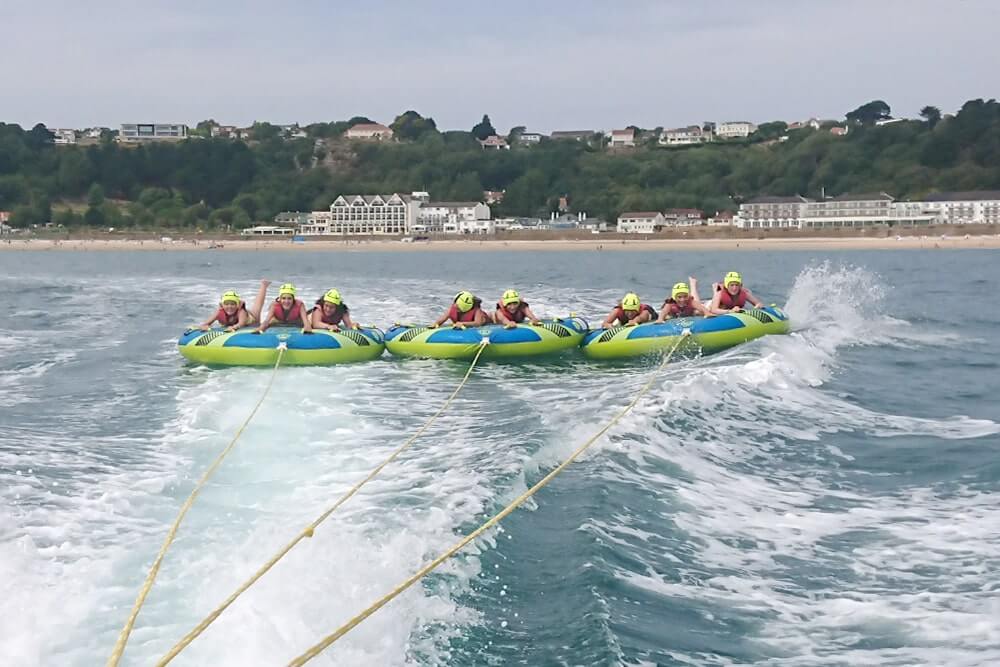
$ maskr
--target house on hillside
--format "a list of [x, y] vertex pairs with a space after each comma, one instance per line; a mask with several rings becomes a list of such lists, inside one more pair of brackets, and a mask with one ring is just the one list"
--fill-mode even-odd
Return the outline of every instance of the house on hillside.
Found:
[[705, 132], [701, 126], [693, 125], [688, 127], [665, 130], [661, 135], [659, 142], [660, 145], [669, 146], [678, 146], [691, 145], [710, 142], [713, 139], [711, 133]]
[[622, 130], [613, 130], [610, 134], [610, 147], [615, 148], [629, 148], [635, 146], [635, 130], [632, 128], [627, 128]]
[[592, 130], [575, 130], [573, 131], [553, 131], [549, 137], [553, 140], [574, 140], [589, 143], [593, 138], [596, 132]]
[[730, 121], [726, 122], [718, 123], [714, 131], [716, 136], [723, 139], [740, 138], [745, 138], [757, 130], [757, 125], [746, 121]]
[[346, 131], [345, 137], [349, 139], [365, 140], [370, 141], [388, 141], [392, 139], [394, 134], [390, 128], [378, 123], [362, 123], [353, 126]]
[[510, 147], [506, 139], [497, 135], [492, 135], [478, 142], [484, 150], [509, 150]]

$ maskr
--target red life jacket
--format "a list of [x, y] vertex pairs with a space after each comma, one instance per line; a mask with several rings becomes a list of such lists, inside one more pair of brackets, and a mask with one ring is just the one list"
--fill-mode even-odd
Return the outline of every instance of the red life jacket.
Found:
[[466, 312], [462, 313], [458, 311], [457, 304], [452, 304], [448, 314], [448, 316], [454, 323], [470, 323], [475, 321], [477, 313], [481, 312], [481, 299], [475, 299], [473, 308]]
[[746, 290], [741, 287], [740, 292], [734, 297], [727, 289], [723, 288], [720, 290], [721, 294], [719, 302], [719, 307], [727, 309], [731, 309], [735, 307], [744, 307], [748, 297]]
[[275, 307], [273, 310], [273, 318], [278, 322], [284, 324], [291, 324], [301, 320], [301, 315], [304, 305], [301, 300], [295, 299], [291, 309], [287, 311], [284, 309], [279, 300], [275, 301]]
[[228, 327], [238, 325], [239, 316], [240, 310], [246, 310], [244, 302], [240, 301], [237, 309], [232, 316], [228, 315], [224, 309], [220, 306], [215, 316], [215, 321], [217, 321], [224, 326]]
[[513, 322], [518, 323], [523, 322], [526, 318], [525, 310], [528, 308], [528, 302], [520, 301], [517, 309], [514, 313], [510, 313], [503, 305], [502, 302], [497, 302], [497, 309], [503, 312], [504, 317]]
[[672, 298], [665, 300], [664, 305], [668, 307], [668, 312], [671, 317], [690, 317], [695, 315], [696, 313], [692, 300], [689, 300], [686, 306], [681, 306]]
[[331, 325], [340, 325], [344, 317], [348, 312], [348, 306], [344, 304], [337, 305], [334, 314], [328, 317], [322, 307], [324, 302], [322, 298], [316, 302], [316, 306], [308, 311], [309, 314], [318, 309], [321, 315], [321, 321], [326, 324]]
[[[627, 315], [626, 317], [624, 310], [619, 302], [614, 311], [615, 315], [615, 319], [623, 325], [629, 323], [630, 319]], [[657, 318], [657, 314], [653, 308], [646, 304], [640, 304], [640, 308], [638, 312], [648, 311], [653, 320]]]

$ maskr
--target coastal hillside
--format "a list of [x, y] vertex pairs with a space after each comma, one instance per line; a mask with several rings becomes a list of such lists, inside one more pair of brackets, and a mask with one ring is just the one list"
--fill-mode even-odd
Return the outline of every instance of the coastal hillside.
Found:
[[600, 133], [583, 140], [545, 138], [531, 145], [517, 140], [522, 128], [513, 130], [508, 150], [491, 150], [480, 141], [482, 122], [468, 132], [439, 132], [432, 120], [410, 111], [396, 119], [394, 141], [363, 141], [344, 138], [346, 129], [367, 119], [309, 125], [290, 137], [274, 125], [260, 123], [244, 138], [198, 136], [176, 142], [120, 145], [109, 132], [89, 145], [54, 145], [52, 133], [41, 124], [27, 130], [17, 125], [0, 123], [0, 211], [10, 211], [10, 224], [18, 228], [50, 221], [67, 227], [80, 226], [239, 228], [270, 219], [280, 211], [325, 209], [338, 194], [428, 191], [438, 200], [481, 201], [484, 191], [504, 192], [502, 203], [492, 206], [494, 216], [548, 216], [565, 196], [572, 210], [611, 220], [621, 212], [690, 207], [708, 211], [735, 210], [740, 202], [759, 195], [835, 195], [848, 192], [885, 191], [898, 198], [920, 198], [932, 192], [1000, 189], [1000, 102], [978, 99], [968, 101], [952, 116], [926, 106], [920, 120], [890, 118], [886, 104], [879, 115], [866, 114], [873, 102], [847, 114], [847, 119], [799, 126], [766, 122], [745, 138], [684, 147], [660, 146], [653, 132], [634, 127], [635, 147], [613, 148]]

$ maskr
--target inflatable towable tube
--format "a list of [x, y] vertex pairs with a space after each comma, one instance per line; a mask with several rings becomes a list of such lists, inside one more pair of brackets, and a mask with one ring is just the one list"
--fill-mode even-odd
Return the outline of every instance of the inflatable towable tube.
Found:
[[473, 359], [484, 339], [490, 341], [481, 357], [485, 359], [515, 358], [551, 354], [578, 347], [589, 327], [586, 321], [578, 317], [542, 320], [540, 325], [521, 324], [509, 329], [499, 325], [488, 325], [461, 329], [448, 326], [433, 329], [425, 326], [395, 325], [385, 332], [386, 347], [392, 355], [406, 357], [418, 357], [440, 359]]
[[582, 344], [583, 354], [592, 359], [619, 359], [640, 356], [672, 349], [687, 328], [691, 331], [690, 339], [680, 344], [679, 352], [697, 350], [706, 354], [720, 351], [768, 334], [787, 334], [791, 326], [787, 315], [777, 306], [761, 308], [750, 308], [741, 312], [705, 318], [700, 317], [672, 319], [662, 323], [648, 323], [630, 327], [617, 326], [612, 328], [593, 331], [586, 335]]
[[207, 365], [230, 366], [270, 366], [276, 363], [280, 343], [284, 343], [286, 350], [281, 360], [282, 365], [325, 365], [372, 360], [381, 356], [384, 350], [384, 335], [379, 329], [366, 327], [336, 332], [325, 330], [315, 330], [310, 334], [303, 333], [300, 328], [272, 327], [263, 333], [255, 334], [250, 327], [233, 332], [217, 329], [203, 331], [196, 329], [185, 332], [178, 341], [179, 352], [188, 360]]

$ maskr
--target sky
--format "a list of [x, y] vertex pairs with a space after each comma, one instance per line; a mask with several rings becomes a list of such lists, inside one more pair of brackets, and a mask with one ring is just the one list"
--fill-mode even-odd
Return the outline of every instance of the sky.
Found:
[[136, 122], [197, 122], [210, 117], [224, 124], [248, 125], [257, 119], [278, 124], [341, 120], [360, 114], [386, 124], [408, 108], [435, 119], [440, 129], [469, 129], [487, 113], [499, 131], [522, 124], [532, 131], [682, 126], [706, 121], [835, 118], [872, 99], [884, 99], [899, 117], [913, 117], [927, 104], [952, 112], [968, 99], [1000, 97], [1000, 0], [662, 0], [491, 2], [427, 0], [420, 2], [290, 0], [284, 3], [237, 0], [150, 2], [4, 0], [0, 20], [0, 122], [78, 128]]

